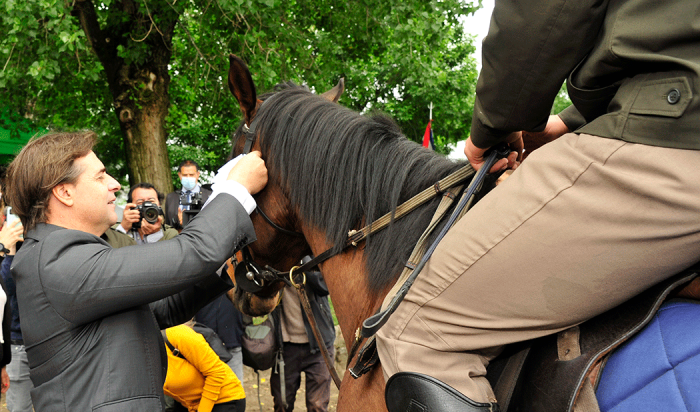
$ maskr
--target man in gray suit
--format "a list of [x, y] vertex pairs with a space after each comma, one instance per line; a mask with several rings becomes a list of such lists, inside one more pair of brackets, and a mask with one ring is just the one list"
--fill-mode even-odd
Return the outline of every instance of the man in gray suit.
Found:
[[113, 249], [99, 237], [117, 220], [114, 202], [120, 185], [109, 175], [93, 151], [96, 135], [91, 132], [49, 134], [29, 142], [8, 168], [7, 195], [27, 231], [23, 247], [14, 259], [12, 273], [15, 279], [31, 378], [35, 386], [32, 397], [36, 411], [162, 411], [166, 359], [160, 330], [186, 321], [207, 303], [233, 286], [225, 273], [216, 274], [223, 262], [241, 247], [256, 239], [248, 214], [256, 207], [250, 194], [260, 191], [267, 182], [267, 171], [258, 153], [254, 152], [242, 158], [219, 178], [209, 203], [180, 236], [171, 240], [142, 246]]

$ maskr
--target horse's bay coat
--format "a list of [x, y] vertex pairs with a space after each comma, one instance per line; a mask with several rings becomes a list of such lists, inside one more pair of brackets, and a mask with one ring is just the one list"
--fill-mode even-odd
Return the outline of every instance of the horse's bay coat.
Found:
[[226, 275], [219, 277], [216, 273], [222, 262], [219, 257], [233, 255], [234, 251], [255, 239], [254, 230], [245, 209], [232, 196], [220, 194], [175, 239], [154, 244], [114, 249], [95, 235], [41, 223], [26, 234], [26, 241], [15, 258], [12, 273], [16, 280], [23, 331], [30, 367], [30, 375], [35, 385], [32, 395], [35, 411], [139, 411], [150, 412], [162, 410], [162, 392], [166, 363], [163, 340], [158, 330], [185, 322], [208, 302], [233, 286]]

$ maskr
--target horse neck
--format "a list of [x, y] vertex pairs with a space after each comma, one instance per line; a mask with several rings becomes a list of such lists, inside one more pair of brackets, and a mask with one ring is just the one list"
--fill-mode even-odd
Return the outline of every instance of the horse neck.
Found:
[[[328, 287], [337, 318], [348, 349], [352, 343], [355, 332], [365, 319], [375, 313], [381, 304], [386, 292], [379, 294], [371, 292], [367, 283], [368, 277], [365, 262], [364, 252], [360, 249], [352, 248], [323, 262], [320, 266], [325, 281]], [[325, 240], [325, 235], [321, 231], [305, 234], [314, 255], [319, 255], [331, 247]]]

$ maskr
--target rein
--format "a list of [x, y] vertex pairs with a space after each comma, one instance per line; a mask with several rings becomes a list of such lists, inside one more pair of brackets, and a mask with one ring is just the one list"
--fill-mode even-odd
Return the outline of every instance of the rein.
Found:
[[[383, 230], [394, 220], [398, 220], [433, 198], [446, 192], [451, 188], [463, 182], [475, 173], [470, 164], [465, 166], [437, 182], [432, 186], [425, 189], [410, 199], [400, 205], [393, 211], [386, 214], [359, 230], [350, 230], [342, 247], [332, 247], [302, 265], [293, 267], [289, 272], [283, 272], [267, 266], [262, 271], [258, 270], [261, 274], [269, 271], [269, 275], [263, 275], [264, 280], [269, 281], [279, 280], [291, 285], [291, 280], [297, 275], [315, 268], [321, 263], [341, 253], [351, 246], [355, 247], [369, 236]], [[301, 234], [284, 229], [283, 231], [292, 233], [296, 236]], [[269, 220], [274, 228], [280, 227]]]

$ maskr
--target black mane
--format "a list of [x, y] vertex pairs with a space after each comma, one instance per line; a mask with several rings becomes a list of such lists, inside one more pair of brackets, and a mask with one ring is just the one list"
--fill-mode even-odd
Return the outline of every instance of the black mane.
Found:
[[[398, 205], [464, 165], [456, 163], [405, 138], [394, 121], [384, 115], [362, 115], [310, 93], [306, 88], [287, 84], [285, 89], [267, 96], [253, 121], [269, 171], [270, 180], [278, 182], [293, 205], [297, 206], [303, 219], [315, 227], [325, 231], [328, 241], [338, 247], [342, 246], [350, 229], [357, 229], [394, 209]], [[370, 289], [379, 293], [398, 276], [422, 232], [427, 226], [439, 202], [437, 198], [374, 235], [367, 242], [365, 250], [368, 268]]]

